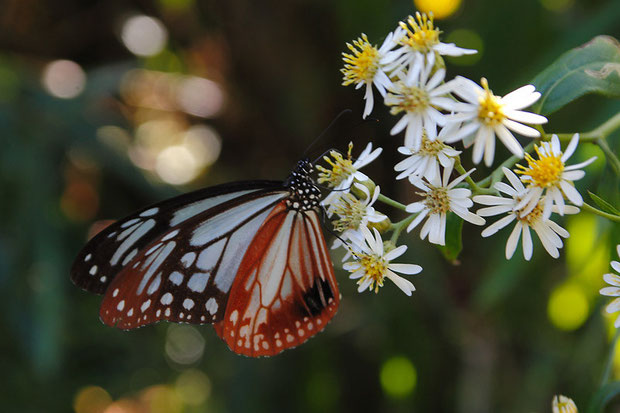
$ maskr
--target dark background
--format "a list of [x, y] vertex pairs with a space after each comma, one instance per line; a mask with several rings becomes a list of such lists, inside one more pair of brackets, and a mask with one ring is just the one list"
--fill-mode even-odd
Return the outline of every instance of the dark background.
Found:
[[[409, 184], [393, 180], [402, 136], [388, 136], [394, 120], [380, 103], [375, 105], [376, 122], [361, 122], [363, 92], [341, 86], [341, 55], [347, 43], [364, 31], [375, 44], [416, 8], [411, 1], [204, 1], [200, 0], [82, 1], [1, 0], [0, 11], [0, 412], [167, 412], [380, 411], [391, 412], [548, 412], [553, 394], [570, 395], [582, 409], [597, 386], [607, 352], [610, 321], [601, 316], [602, 303], [597, 294], [618, 239], [618, 228], [585, 212], [563, 224], [572, 234], [559, 260], [552, 260], [536, 242], [532, 263], [522, 261], [520, 248], [509, 263], [503, 257], [508, 230], [483, 241], [478, 228], [464, 227], [465, 247], [458, 263], [446, 263], [437, 250], [410, 233], [399, 240], [410, 247], [402, 262], [420, 263], [425, 270], [413, 280], [418, 290], [409, 299], [391, 284], [377, 294], [358, 294], [344, 271], [337, 271], [343, 299], [339, 313], [323, 332], [299, 348], [268, 359], [248, 359], [231, 353], [208, 326], [196, 327], [160, 324], [125, 333], [105, 326], [97, 318], [101, 298], [81, 291], [68, 281], [71, 262], [98, 220], [119, 218], [140, 207], [181, 192], [223, 182], [244, 179], [284, 179], [310, 144], [344, 108], [354, 112], [338, 121], [308, 153], [312, 158], [333, 147], [343, 150], [352, 138], [358, 154], [370, 139], [385, 151], [366, 171], [391, 197], [406, 203], [414, 196]], [[475, 58], [448, 59], [448, 79], [458, 74], [477, 80], [485, 76], [496, 93], [502, 95], [524, 84], [565, 51], [602, 34], [620, 37], [620, 3], [616, 0], [465, 0], [453, 14], [437, 21], [445, 39], [482, 50]], [[618, 102], [587, 96], [550, 117], [548, 132], [587, 131], [619, 110]], [[163, 50], [149, 57], [136, 56], [124, 45], [121, 34], [128, 17], [145, 14], [159, 20], [168, 34]], [[179, 107], [175, 93], [189, 74], [214, 93], [215, 114]], [[79, 84], [79, 77], [62, 71], [56, 81], [44, 80], [50, 63], [63, 58], [78, 64], [87, 75], [83, 92], [72, 98], [54, 96], [49, 82]], [[616, 185], [596, 148], [584, 144], [575, 161], [594, 154], [600, 156], [578, 188], [605, 192]], [[399, 220], [403, 213], [379, 207]], [[190, 140], [187, 130], [203, 131]], [[224, 99], [219, 108], [217, 90]]]

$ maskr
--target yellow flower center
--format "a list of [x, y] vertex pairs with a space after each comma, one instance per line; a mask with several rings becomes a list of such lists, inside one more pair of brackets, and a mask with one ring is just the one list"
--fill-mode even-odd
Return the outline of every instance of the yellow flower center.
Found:
[[493, 94], [491, 90], [489, 89], [487, 80], [483, 77], [480, 82], [485, 90], [484, 95], [480, 97], [479, 102], [478, 118], [481, 123], [490, 126], [495, 126], [503, 122], [506, 117], [503, 112], [502, 108], [503, 106], [500, 102], [500, 97]]
[[543, 213], [544, 205], [541, 199], [533, 210], [526, 215], [521, 218], [520, 210], [515, 212], [517, 219], [523, 223], [531, 227], [537, 222], [541, 219]]
[[417, 12], [415, 19], [413, 16], [409, 16], [407, 21], [408, 25], [404, 22], [400, 22], [400, 25], [408, 34], [401, 40], [401, 44], [408, 46], [417, 52], [427, 53], [433, 49], [431, 48], [439, 43], [439, 36], [441, 32], [439, 29], [434, 27], [432, 12], [430, 15]]
[[425, 112], [430, 105], [430, 98], [427, 91], [423, 89], [414, 86], [408, 87], [403, 86], [401, 89], [402, 91], [400, 95], [388, 94], [395, 101], [387, 100], [390, 103], [385, 103], [389, 106], [392, 106], [390, 113], [394, 115], [404, 111], [409, 112]]
[[564, 171], [564, 163], [561, 158], [563, 153], [555, 155], [549, 146], [546, 150], [541, 150], [539, 146], [535, 146], [535, 150], [539, 158], [538, 160], [534, 159], [530, 154], [526, 153], [525, 156], [528, 166], [517, 165], [516, 173], [523, 175], [528, 175], [528, 178], [522, 178], [523, 182], [528, 182], [539, 187], [545, 188], [554, 186], [558, 184]]
[[369, 288], [371, 291], [374, 287], [375, 293], [378, 293], [378, 289], [383, 286], [384, 282], [385, 274], [387, 270], [387, 262], [382, 257], [372, 254], [355, 253], [364, 271], [364, 276], [358, 280], [358, 286], [370, 279], [371, 281]]
[[351, 158], [351, 152], [354, 145], [350, 142], [346, 159], [338, 151], [330, 151], [330, 155], [334, 160], [325, 155], [323, 159], [332, 167], [329, 169], [319, 165], [316, 167], [319, 172], [317, 181], [321, 184], [326, 183], [330, 188], [335, 188], [349, 176], [357, 171], [353, 166], [353, 162]]
[[431, 190], [427, 192], [417, 193], [425, 197], [424, 203], [427, 208], [430, 212], [432, 214], [448, 213], [450, 210], [450, 201], [447, 188], [443, 187], [434, 187], [428, 183], [426, 184]]
[[438, 140], [432, 140], [428, 139], [425, 128], [423, 129], [422, 140], [420, 149], [418, 152], [419, 155], [426, 156], [435, 156], [439, 153], [446, 148], [446, 145], [442, 142]]
[[379, 53], [376, 47], [369, 43], [366, 35], [362, 33], [362, 37], [353, 41], [353, 44], [347, 43], [347, 46], [354, 54], [343, 53], [343, 59], [345, 66], [341, 71], [344, 75], [342, 85], [346, 86], [355, 83], [365, 82], [369, 83], [373, 81], [378, 68], [379, 60]]
[[343, 232], [348, 229], [356, 230], [359, 227], [366, 213], [366, 207], [365, 203], [359, 200], [349, 193], [344, 193], [335, 205], [335, 211], [340, 217], [340, 219], [334, 221], [333, 226], [336, 231]]
[[573, 400], [567, 397], [559, 395], [561, 396], [554, 396], [552, 404], [552, 409], [553, 413], [578, 413], [577, 407]]

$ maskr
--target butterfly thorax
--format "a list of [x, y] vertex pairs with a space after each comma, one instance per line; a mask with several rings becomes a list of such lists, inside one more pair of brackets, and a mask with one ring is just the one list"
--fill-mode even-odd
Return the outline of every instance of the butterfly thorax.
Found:
[[320, 190], [315, 184], [311, 176], [314, 170], [313, 166], [309, 160], [305, 159], [298, 162], [297, 166], [286, 181], [285, 186], [289, 190], [290, 194], [286, 201], [287, 207], [290, 209], [305, 211], [317, 208], [320, 204], [321, 194]]

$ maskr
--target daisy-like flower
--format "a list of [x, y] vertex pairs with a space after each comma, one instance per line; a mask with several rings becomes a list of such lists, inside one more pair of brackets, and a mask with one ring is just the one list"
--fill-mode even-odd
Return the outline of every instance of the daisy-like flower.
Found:
[[388, 218], [383, 214], [377, 212], [372, 205], [376, 202], [380, 193], [380, 187], [376, 185], [371, 198], [369, 190], [366, 186], [354, 182], [353, 186], [364, 194], [365, 198], [361, 200], [356, 197], [351, 193], [347, 193], [341, 196], [333, 205], [333, 210], [340, 218], [332, 223], [336, 231], [343, 233], [348, 230], [357, 230], [362, 226], [366, 227], [369, 222], [378, 223]]
[[379, 49], [368, 41], [367, 36], [363, 34], [351, 44], [347, 42], [347, 47], [353, 54], [343, 53], [343, 60], [345, 64], [341, 71], [343, 74], [343, 86], [354, 84], [356, 89], [366, 86], [365, 94], [364, 98], [366, 102], [363, 117], [365, 118], [372, 112], [374, 101], [372, 88], [373, 84], [384, 98], [386, 94], [386, 90], [393, 84], [385, 71], [385, 65], [380, 62], [385, 58], [387, 52], [394, 48], [400, 38], [405, 33], [399, 28], [394, 32], [390, 32]]
[[383, 285], [386, 277], [397, 285], [403, 292], [409, 296], [416, 289], [411, 282], [404, 278], [396, 274], [396, 272], [403, 274], [411, 275], [416, 274], [422, 271], [422, 267], [414, 264], [405, 264], [391, 263], [391, 261], [401, 256], [407, 250], [407, 246], [403, 245], [395, 248], [389, 251], [385, 251], [383, 241], [379, 232], [373, 228], [373, 233], [367, 227], [362, 227], [361, 230], [363, 237], [356, 237], [350, 240], [354, 243], [352, 253], [355, 260], [344, 264], [342, 268], [353, 273], [350, 276], [351, 279], [358, 279], [358, 292], [362, 292], [367, 289], [374, 290], [376, 294]]
[[452, 163], [443, 170], [443, 179], [437, 175], [433, 179], [424, 181], [414, 176], [409, 177], [410, 182], [423, 192], [417, 193], [423, 197], [423, 200], [407, 205], [406, 211], [412, 213], [419, 213], [409, 225], [407, 231], [409, 232], [427, 217], [427, 219], [420, 232], [420, 238], [425, 239], [427, 235], [429, 242], [445, 246], [446, 217], [449, 212], [453, 212], [464, 220], [477, 225], [483, 225], [485, 220], [468, 210], [473, 204], [470, 190], [465, 188], [455, 188], [455, 186], [464, 180], [473, 170], [449, 182], [453, 167]]
[[[380, 187], [376, 186], [371, 197], [367, 187], [358, 183], [354, 183], [354, 187], [364, 194], [365, 198], [362, 201], [350, 193], [343, 194], [333, 205], [333, 211], [339, 216], [338, 220], [333, 221], [334, 229], [342, 234], [336, 239], [332, 245], [332, 250], [342, 246], [346, 246], [345, 241], [355, 237], [355, 233], [360, 233], [362, 227], [366, 227], [371, 223], [378, 223], [387, 219], [386, 215], [376, 211], [372, 205], [375, 203], [380, 193]], [[341, 261], [345, 261], [351, 256], [351, 252], [349, 248]]]
[[445, 69], [438, 69], [429, 80], [431, 66], [415, 66], [408, 71], [406, 78], [395, 82], [391, 90], [384, 99], [384, 104], [391, 107], [390, 113], [394, 115], [405, 113], [390, 131], [391, 135], [397, 134], [406, 128], [404, 145], [416, 151], [420, 150], [422, 139], [424, 129], [428, 139], [432, 141], [437, 138], [437, 126], [445, 126], [447, 117], [436, 108], [452, 110], [456, 107], [453, 99], [446, 97], [450, 90], [450, 86], [442, 83], [445, 76]]
[[578, 413], [577, 407], [573, 400], [565, 396], [561, 395], [555, 395], [552, 401], [552, 413]]
[[[376, 148], [373, 152], [372, 145], [370, 142], [354, 162], [351, 155], [353, 145], [350, 141], [346, 158], [336, 151], [330, 151], [331, 158], [326, 155], [323, 159], [331, 166], [331, 170], [319, 165], [316, 167], [319, 172], [317, 183], [322, 184], [327, 184], [328, 188], [333, 188], [332, 192], [322, 201], [322, 205], [327, 206], [332, 204], [343, 194], [349, 192], [354, 180], [361, 182], [366, 181], [370, 178], [358, 170], [377, 158], [382, 151], [382, 148]], [[333, 211], [332, 207], [327, 211], [330, 216]]]
[[516, 156], [523, 158], [523, 149], [511, 131], [527, 137], [539, 137], [540, 133], [535, 129], [524, 124], [545, 124], [547, 120], [544, 116], [520, 110], [531, 105], [539, 99], [541, 95], [533, 85], [526, 85], [502, 97], [494, 95], [484, 77], [481, 81], [482, 87], [472, 81], [461, 76], [457, 77], [446, 84], [452, 85], [452, 92], [467, 101], [459, 105], [458, 113], [448, 116], [448, 121], [456, 121], [465, 123], [460, 131], [454, 136], [453, 140], [466, 139], [466, 146], [470, 146], [467, 139], [475, 133], [473, 153], [473, 160], [477, 165], [484, 158], [485, 165], [489, 166], [493, 163], [495, 148], [495, 136]]
[[517, 174], [521, 174], [521, 181], [527, 185], [528, 194], [523, 199], [518, 208], [523, 208], [524, 213], [531, 211], [538, 203], [544, 192], [545, 199], [543, 215], [546, 219], [550, 216], [552, 206], [556, 205], [560, 215], [564, 214], [565, 205], [564, 197], [577, 206], [583, 205], [583, 198], [574, 186], [573, 182], [584, 177], [586, 173], [581, 169], [594, 161], [596, 157], [591, 158], [584, 162], [566, 167], [566, 162], [573, 154], [578, 144], [579, 134], [575, 133], [565, 152], [562, 152], [557, 134], [552, 136], [551, 142], [542, 142], [540, 146], [534, 146], [539, 159], [535, 159], [527, 153], [525, 156], [528, 166], [517, 165]]
[[429, 180], [433, 180], [435, 176], [440, 176], [440, 165], [445, 168], [454, 163], [454, 157], [458, 156], [461, 152], [444, 143], [446, 137], [450, 136], [458, 128], [458, 124], [450, 124], [440, 130], [437, 138], [433, 141], [429, 140], [424, 129], [423, 131], [420, 149], [416, 151], [411, 147], [404, 146], [397, 149], [400, 153], [408, 157], [395, 165], [394, 170], [401, 173], [396, 177], [397, 180], [405, 178], [411, 175], [419, 177], [425, 177]]
[[[559, 250], [564, 245], [561, 238], [568, 238], [569, 232], [556, 223], [543, 217], [544, 198], [528, 213], [523, 215], [521, 210], [517, 208], [526, 194], [526, 189], [517, 176], [509, 169], [504, 167], [503, 170], [506, 177], [512, 186], [502, 182], [496, 183], [494, 187], [500, 192], [509, 196], [509, 198], [500, 196], [483, 195], [475, 196], [474, 201], [480, 204], [490, 206], [479, 210], [476, 213], [481, 216], [492, 216], [506, 213], [507, 215], [486, 228], [481, 235], [485, 237], [491, 236], [514, 221], [516, 221], [515, 226], [508, 239], [505, 250], [506, 258], [511, 260], [522, 234], [522, 246], [524, 258], [529, 261], [532, 257], [533, 247], [530, 228], [535, 231], [547, 252], [554, 258], [559, 258]], [[565, 206], [564, 214], [574, 214], [579, 212], [579, 208], [572, 206]], [[553, 208], [553, 212], [557, 212], [557, 209]]]
[[444, 43], [440, 42], [439, 38], [441, 31], [434, 26], [433, 17], [432, 13], [428, 14], [416, 12], [415, 18], [409, 15], [407, 22], [399, 22], [399, 26], [405, 32], [405, 36], [398, 40], [401, 47], [391, 52], [384, 60], [386, 64], [393, 60], [398, 65], [402, 65], [409, 66], [410, 69], [420, 63], [429, 65], [430, 67], [434, 66], [436, 55], [458, 56], [478, 53], [476, 50], [460, 48], [452, 43]]
[[[611, 314], [620, 311], [620, 274], [620, 261], [612, 261], [610, 264], [612, 268], [617, 274], [613, 273], [604, 274], [603, 278], [610, 286], [601, 289], [599, 293], [606, 296], [617, 297], [606, 307], [606, 311]], [[616, 328], [620, 327], [620, 315], [616, 320], [614, 324]], [[618, 256], [620, 257], [620, 243], [616, 248]]]

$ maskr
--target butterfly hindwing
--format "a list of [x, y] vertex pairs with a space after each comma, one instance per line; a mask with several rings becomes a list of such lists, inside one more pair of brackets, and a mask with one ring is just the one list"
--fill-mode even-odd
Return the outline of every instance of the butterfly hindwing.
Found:
[[323, 329], [336, 312], [339, 304], [339, 295], [333, 268], [321, 230], [316, 210], [303, 211], [287, 210], [283, 204], [274, 209], [255, 237], [244, 257], [232, 286], [224, 319], [214, 325], [219, 336], [224, 339], [233, 351], [250, 356], [270, 356], [300, 344]]
[[123, 270], [138, 253], [146, 248], [156, 240], [170, 233], [173, 227], [179, 226], [186, 219], [199, 214], [214, 214], [248, 194], [254, 193], [258, 195], [264, 191], [282, 189], [282, 183], [275, 181], [250, 181], [216, 186], [182, 195], [145, 208], [107, 227], [99, 233], [80, 251], [71, 269], [71, 279], [78, 286], [85, 290], [99, 294], [104, 294], [114, 277]]

